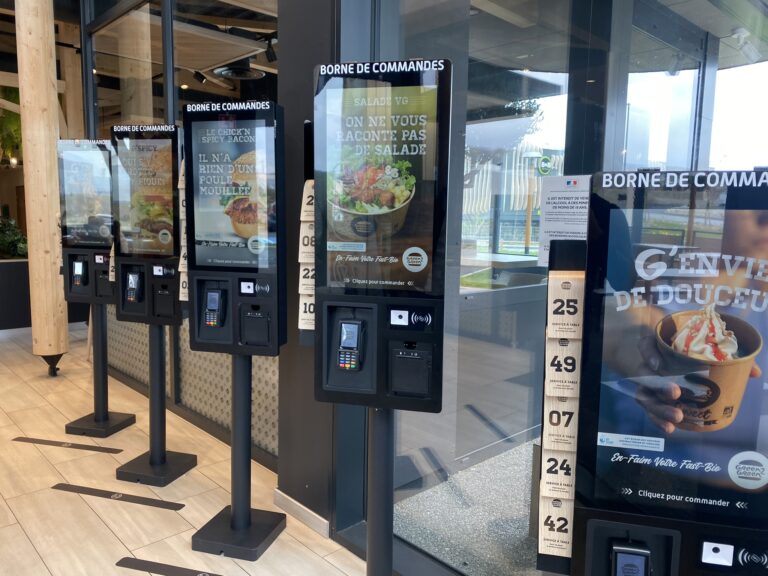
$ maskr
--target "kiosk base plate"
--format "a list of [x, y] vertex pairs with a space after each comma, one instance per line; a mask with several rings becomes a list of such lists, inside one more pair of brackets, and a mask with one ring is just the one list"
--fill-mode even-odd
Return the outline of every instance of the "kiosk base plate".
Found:
[[116, 479], [124, 481], [133, 482], [160, 487], [166, 486], [193, 468], [197, 465], [197, 455], [171, 451], [167, 451], [165, 463], [158, 465], [151, 465], [149, 451], [117, 468], [116, 473]]
[[251, 525], [245, 529], [233, 530], [231, 526], [231, 507], [227, 506], [192, 536], [192, 550], [250, 561], [255, 561], [265, 552], [286, 526], [286, 514], [254, 509], [250, 509], [251, 519]]
[[80, 435], [90, 437], [101, 438], [105, 438], [135, 423], [136, 419], [134, 414], [112, 412], [108, 412], [108, 416], [106, 420], [102, 421], [96, 421], [94, 412], [66, 424], [65, 431], [68, 434]]

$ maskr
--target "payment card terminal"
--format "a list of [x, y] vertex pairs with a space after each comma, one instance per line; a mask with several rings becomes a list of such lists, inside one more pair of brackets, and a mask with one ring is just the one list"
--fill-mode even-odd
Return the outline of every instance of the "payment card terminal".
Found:
[[337, 367], [342, 370], [359, 371], [361, 366], [361, 356], [363, 325], [362, 321], [354, 320], [345, 320], [340, 322], [340, 339], [337, 358]]
[[129, 273], [127, 276], [127, 283], [126, 298], [127, 302], [132, 303], [137, 303], [140, 298], [140, 277], [138, 273]]
[[612, 569], [611, 576], [651, 576], [652, 572], [651, 565], [651, 551], [641, 545], [636, 545], [632, 543], [614, 543], [611, 550], [612, 562]]
[[204, 322], [207, 327], [221, 327], [223, 319], [222, 316], [222, 295], [221, 290], [208, 290], [206, 293], [206, 303], [204, 317]]
[[73, 261], [73, 285], [78, 287], [83, 285], [83, 278], [85, 274], [85, 267], [83, 261]]

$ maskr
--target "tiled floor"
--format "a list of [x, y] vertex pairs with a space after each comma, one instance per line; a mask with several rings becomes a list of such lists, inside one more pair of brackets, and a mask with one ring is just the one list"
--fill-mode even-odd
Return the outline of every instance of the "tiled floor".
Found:
[[[114, 566], [119, 559], [128, 556], [188, 568], [201, 573], [244, 576], [361, 576], [366, 572], [363, 561], [289, 515], [286, 529], [258, 562], [246, 562], [191, 551], [190, 536], [229, 502], [229, 447], [173, 414], [167, 413], [168, 449], [198, 454], [198, 467], [164, 489], [116, 481], [115, 468], [148, 449], [148, 403], [145, 397], [115, 380], [110, 379], [110, 410], [136, 413], [138, 423], [104, 440], [65, 435], [64, 423], [92, 411], [91, 367], [87, 360], [85, 327], [72, 325], [69, 353], [61, 359], [59, 377], [49, 379], [45, 362], [31, 354], [31, 336], [29, 330], [0, 331], [0, 575], [12, 576], [141, 574], [146, 573]], [[182, 503], [185, 507], [178, 512], [108, 499], [60, 491], [50, 487], [61, 482]], [[275, 473], [252, 463], [252, 505], [259, 509], [277, 510], [272, 501], [277, 479]], [[20, 436], [120, 448], [124, 451], [115, 455], [12, 441]]]

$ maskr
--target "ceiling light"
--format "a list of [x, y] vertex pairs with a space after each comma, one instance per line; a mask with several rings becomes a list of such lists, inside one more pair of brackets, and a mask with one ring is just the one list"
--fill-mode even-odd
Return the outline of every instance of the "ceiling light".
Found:
[[188, 84], [181, 84], [180, 87], [183, 90], [187, 90], [189, 88]]
[[212, 72], [217, 76], [235, 80], [255, 80], [263, 78], [266, 74], [261, 70], [254, 69], [250, 67], [250, 59], [246, 57], [242, 59], [231, 62], [223, 66], [217, 68]]
[[269, 62], [275, 62], [277, 59], [277, 55], [272, 44], [274, 38], [270, 38], [267, 45], [266, 52], [266, 57]]
[[11, 157], [10, 160], [10, 164], [13, 168], [17, 167], [18, 163], [18, 159], [15, 157]]
[[207, 82], [207, 78], [199, 71], [194, 71], [193, 74], [193, 78], [197, 81], [202, 84], [204, 84]]

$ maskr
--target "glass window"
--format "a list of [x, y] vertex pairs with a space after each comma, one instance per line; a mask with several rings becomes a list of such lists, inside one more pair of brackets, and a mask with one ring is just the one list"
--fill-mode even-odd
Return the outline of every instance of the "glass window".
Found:
[[192, 0], [178, 0], [175, 4], [174, 31], [174, 41], [176, 76], [179, 104], [179, 120], [184, 104], [197, 102], [236, 100], [277, 100], [278, 45], [276, 16], [236, 6], [237, 3], [214, 0], [203, 2]]
[[165, 111], [163, 99], [163, 53], [160, 8], [154, 3], [149, 3], [124, 15], [97, 32], [93, 35], [94, 57], [94, 74], [96, 78], [96, 90], [98, 111], [97, 132], [100, 138], [109, 138], [111, 126], [121, 123], [142, 124], [163, 123]]
[[[395, 533], [465, 575], [535, 575], [536, 539], [530, 524], [538, 480], [532, 481], [536, 445], [540, 432], [545, 317], [546, 269], [536, 266], [541, 182], [548, 168], [552, 175], [574, 174], [563, 166], [587, 166], [582, 170], [734, 170], [768, 166], [768, 154], [762, 141], [768, 128], [768, 116], [763, 102], [768, 86], [768, 19], [758, 3], [721, 0], [618, 0], [606, 6], [589, 0], [508, 2], [500, 0], [400, 0], [399, 29], [381, 31], [390, 44], [387, 58], [451, 58], [454, 63], [454, 138], [461, 141], [452, 151], [450, 203], [460, 206], [461, 229], [449, 231], [449, 245], [461, 245], [460, 268], [455, 274], [457, 318], [450, 319], [445, 370], [443, 413], [436, 415], [405, 413], [398, 414], [395, 474]], [[685, 241], [708, 247], [714, 241], [709, 234], [672, 220], [643, 227], [641, 241], [668, 244]], [[711, 220], [720, 200], [704, 195], [705, 224]]]
[[399, 413], [397, 422], [395, 534], [464, 574], [531, 574], [535, 566], [536, 542], [529, 534], [534, 441], [539, 435], [543, 378], [546, 269], [537, 266], [540, 199], [543, 174], [563, 175], [567, 109], [569, 1], [516, 3], [512, 9], [500, 2], [400, 1], [401, 43], [399, 58], [450, 58], [454, 64], [453, 138], [463, 140], [452, 148], [451, 186], [448, 204], [461, 202], [461, 229], [449, 230], [448, 244], [461, 244], [460, 266], [448, 273], [458, 314], [451, 324], [446, 351], [443, 410], [441, 414]]

